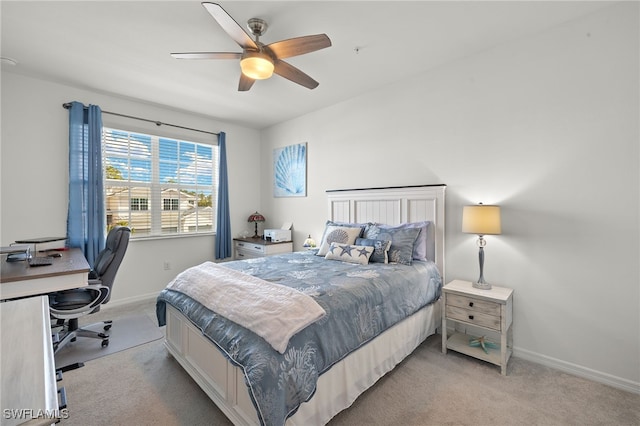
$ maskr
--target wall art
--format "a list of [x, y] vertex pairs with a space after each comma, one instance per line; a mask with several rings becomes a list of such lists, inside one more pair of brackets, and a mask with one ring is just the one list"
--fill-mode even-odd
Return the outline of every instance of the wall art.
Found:
[[306, 197], [306, 159], [307, 143], [302, 143], [274, 149], [273, 154], [274, 186], [274, 197]]

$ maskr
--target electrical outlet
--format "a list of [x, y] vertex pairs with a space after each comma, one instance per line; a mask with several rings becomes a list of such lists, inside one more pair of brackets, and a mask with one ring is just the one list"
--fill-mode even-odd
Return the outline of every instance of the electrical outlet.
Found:
[[170, 262], [168, 261], [164, 261], [163, 266], [164, 270], [169, 270], [171, 269]]

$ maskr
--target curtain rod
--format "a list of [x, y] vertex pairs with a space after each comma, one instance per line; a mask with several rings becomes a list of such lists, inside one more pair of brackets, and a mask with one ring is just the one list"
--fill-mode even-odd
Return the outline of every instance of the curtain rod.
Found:
[[[219, 133], [211, 132], [203, 130], [181, 126], [143, 118], [102, 110], [102, 113], [121, 117], [143, 121], [156, 124], [158, 127], [163, 125], [192, 131], [219, 136]], [[62, 104], [63, 108], [68, 109], [71, 107], [71, 102], [66, 103]]]

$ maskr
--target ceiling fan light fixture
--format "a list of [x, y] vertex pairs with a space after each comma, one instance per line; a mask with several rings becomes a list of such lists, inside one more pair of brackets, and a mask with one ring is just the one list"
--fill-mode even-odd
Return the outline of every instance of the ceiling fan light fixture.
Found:
[[299, 69], [281, 59], [289, 58], [313, 52], [332, 46], [331, 41], [326, 34], [318, 34], [291, 38], [272, 43], [266, 45], [259, 41], [259, 37], [263, 35], [268, 26], [264, 20], [257, 18], [251, 18], [248, 22], [248, 27], [255, 40], [217, 3], [205, 1], [202, 4], [212, 17], [217, 21], [220, 26], [242, 49], [242, 53], [228, 52], [208, 52], [174, 53], [170, 54], [177, 59], [235, 59], [240, 58], [241, 74], [237, 90], [243, 92], [249, 90], [256, 80], [268, 79], [275, 73], [284, 78], [309, 89], [315, 89], [319, 83]]
[[274, 69], [274, 64], [272, 59], [266, 54], [262, 52], [246, 52], [243, 56], [240, 62], [242, 73], [249, 78], [256, 80], [268, 79], [273, 75]]

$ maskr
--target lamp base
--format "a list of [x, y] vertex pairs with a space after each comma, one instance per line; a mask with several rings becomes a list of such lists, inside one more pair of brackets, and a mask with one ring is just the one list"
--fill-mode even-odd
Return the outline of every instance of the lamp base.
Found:
[[484, 290], [491, 290], [491, 284], [485, 282], [483, 275], [484, 257], [484, 247], [486, 243], [481, 234], [478, 241], [479, 251], [479, 265], [480, 275], [477, 281], [472, 283], [472, 287]]
[[492, 288], [491, 284], [483, 282], [473, 282], [472, 285], [475, 289], [476, 288], [484, 290], [489, 290]]

